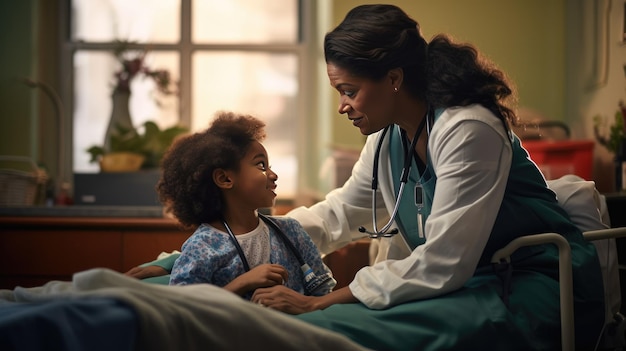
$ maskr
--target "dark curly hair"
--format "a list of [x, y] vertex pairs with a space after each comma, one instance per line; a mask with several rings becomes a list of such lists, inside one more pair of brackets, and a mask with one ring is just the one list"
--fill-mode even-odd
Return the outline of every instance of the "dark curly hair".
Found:
[[487, 108], [504, 122], [506, 128], [511, 124], [515, 124], [516, 118], [512, 107], [516, 102], [514, 88], [505, 75], [492, 62], [480, 56], [476, 48], [469, 44], [454, 43], [447, 35], [437, 35], [428, 44], [422, 35], [419, 24], [399, 8], [393, 5], [363, 5], [353, 8], [339, 25], [325, 36], [324, 45], [325, 60], [357, 76], [377, 81], [383, 78], [391, 69], [402, 68], [404, 75], [403, 86], [411, 95], [424, 100], [433, 108], [443, 108], [457, 106], [465, 106], [476, 103], [480, 104]]
[[230, 112], [218, 112], [213, 122], [205, 131], [185, 136], [175, 141], [164, 156], [162, 163], [162, 174], [156, 188], [160, 199], [167, 211], [173, 214], [182, 225], [192, 227], [220, 218], [223, 208], [223, 201], [220, 190], [213, 181], [213, 171], [218, 168], [238, 171], [240, 160], [244, 157], [252, 142], [256, 141], [260, 142], [265, 139], [265, 123], [250, 115], [240, 115]]

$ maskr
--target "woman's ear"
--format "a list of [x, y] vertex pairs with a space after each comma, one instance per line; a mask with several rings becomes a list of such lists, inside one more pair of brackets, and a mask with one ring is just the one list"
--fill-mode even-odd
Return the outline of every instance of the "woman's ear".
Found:
[[229, 189], [233, 187], [234, 183], [231, 176], [230, 172], [226, 170], [219, 168], [218, 168], [213, 171], [213, 180], [217, 187], [221, 189]]
[[389, 70], [388, 75], [387, 73], [391, 86], [392, 84], [392, 89], [397, 92], [401, 87], [403, 80], [403, 72], [402, 68], [396, 68]]

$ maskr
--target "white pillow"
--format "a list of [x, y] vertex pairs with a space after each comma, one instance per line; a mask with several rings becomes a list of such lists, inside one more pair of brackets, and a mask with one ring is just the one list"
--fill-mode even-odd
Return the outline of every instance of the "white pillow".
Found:
[[[548, 187], [556, 193], [558, 202], [569, 215], [571, 219], [582, 232], [611, 228], [605, 198], [597, 190], [593, 181], [587, 181], [575, 175], [566, 175], [558, 179], [547, 181]], [[605, 291], [606, 321], [612, 321], [615, 314], [619, 312], [621, 304], [621, 296], [616, 244], [614, 239], [593, 241], [598, 254], [602, 271]]]

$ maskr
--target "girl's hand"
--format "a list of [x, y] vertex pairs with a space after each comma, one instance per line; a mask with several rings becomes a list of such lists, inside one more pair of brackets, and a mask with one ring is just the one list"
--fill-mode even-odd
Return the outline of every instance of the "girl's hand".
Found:
[[239, 276], [229, 283], [224, 288], [239, 295], [243, 295], [249, 291], [264, 287], [269, 287], [283, 284], [288, 278], [288, 272], [283, 266], [276, 264], [262, 264]]

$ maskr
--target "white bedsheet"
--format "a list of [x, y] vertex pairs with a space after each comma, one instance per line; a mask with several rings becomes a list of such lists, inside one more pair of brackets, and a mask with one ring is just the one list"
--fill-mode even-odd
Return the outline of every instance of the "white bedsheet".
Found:
[[0, 305], [4, 302], [31, 302], [92, 296], [117, 298], [133, 306], [138, 313], [140, 321], [137, 350], [324, 350], [367, 350], [342, 335], [306, 323], [279, 312], [253, 304], [223, 289], [211, 285], [167, 286], [145, 283], [108, 269], [92, 269], [75, 274], [71, 282], [52, 281], [40, 287], [28, 288], [17, 287], [13, 290], [0, 290]]

